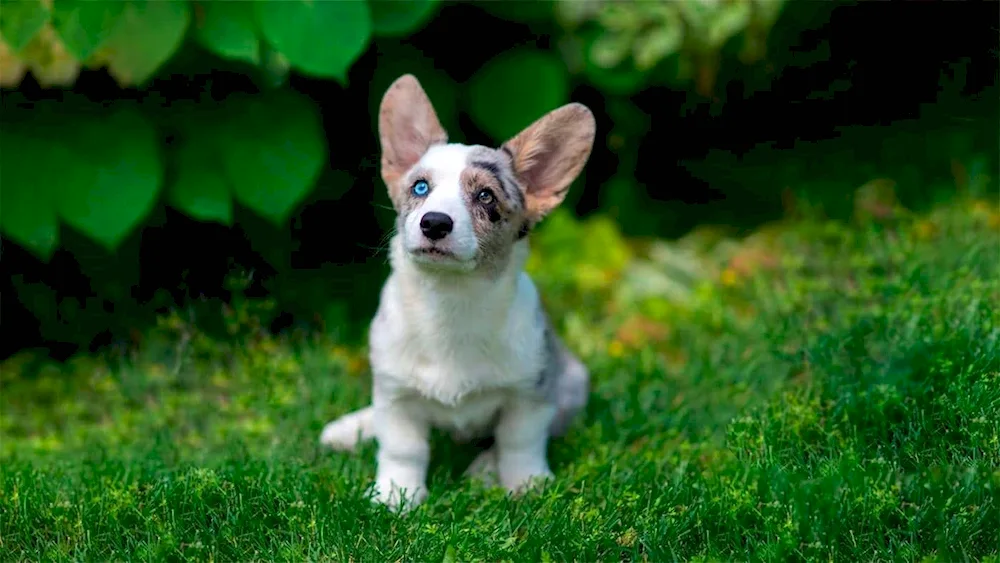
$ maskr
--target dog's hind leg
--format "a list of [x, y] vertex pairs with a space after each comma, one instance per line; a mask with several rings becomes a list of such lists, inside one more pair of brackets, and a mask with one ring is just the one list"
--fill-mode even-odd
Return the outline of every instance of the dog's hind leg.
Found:
[[499, 481], [495, 446], [490, 448], [481, 452], [465, 471], [464, 475], [469, 478], [480, 480], [486, 487], [499, 486]]
[[354, 451], [358, 444], [374, 438], [373, 417], [373, 407], [369, 406], [341, 417], [330, 422], [323, 428], [320, 439], [322, 445], [341, 451]]
[[589, 371], [579, 358], [574, 355], [563, 343], [559, 342], [558, 350], [561, 367], [552, 390], [554, 394], [554, 401], [558, 407], [557, 413], [551, 424], [549, 431], [551, 437], [559, 437], [564, 435], [573, 421], [586, 407], [590, 390], [590, 378]]
[[[556, 414], [548, 429], [549, 437], [559, 437], [564, 435], [573, 421], [586, 407], [590, 390], [590, 377], [588, 369], [578, 357], [574, 355], [554, 333], [549, 333], [549, 359], [546, 368], [544, 384], [550, 400], [557, 406]], [[482, 481], [487, 486], [499, 486], [498, 469], [496, 447], [494, 446], [479, 454], [465, 471], [465, 476]]]

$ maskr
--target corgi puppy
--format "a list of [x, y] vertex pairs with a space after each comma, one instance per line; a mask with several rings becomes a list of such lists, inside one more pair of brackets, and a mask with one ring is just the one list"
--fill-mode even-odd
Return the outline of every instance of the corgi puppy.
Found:
[[413, 75], [403, 75], [389, 87], [380, 104], [381, 173], [397, 216], [390, 248], [391, 273], [380, 294], [380, 303], [369, 332], [370, 363], [373, 374], [371, 405], [326, 424], [320, 443], [337, 450], [352, 451], [360, 441], [376, 438], [378, 447], [374, 499], [393, 508], [412, 507], [425, 499], [427, 470], [430, 458], [429, 431], [433, 427], [447, 430], [459, 441], [492, 436], [495, 444], [475, 460], [466, 473], [496, 479], [511, 492], [520, 492], [538, 480], [552, 477], [546, 453], [549, 437], [563, 434], [574, 416], [586, 405], [590, 384], [588, 370], [563, 344], [543, 311], [536, 287], [524, 271], [530, 229], [561, 202], [588, 159], [595, 139], [595, 120], [589, 108], [574, 102], [551, 111], [497, 148], [450, 143], [422, 86]]

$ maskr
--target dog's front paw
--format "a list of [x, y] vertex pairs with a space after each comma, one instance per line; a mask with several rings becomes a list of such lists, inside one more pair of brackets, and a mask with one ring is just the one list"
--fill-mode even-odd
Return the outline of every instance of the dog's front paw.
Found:
[[414, 508], [423, 502], [427, 496], [427, 490], [422, 484], [414, 483], [403, 485], [387, 479], [378, 479], [375, 484], [373, 502], [384, 505], [393, 512], [404, 513]]

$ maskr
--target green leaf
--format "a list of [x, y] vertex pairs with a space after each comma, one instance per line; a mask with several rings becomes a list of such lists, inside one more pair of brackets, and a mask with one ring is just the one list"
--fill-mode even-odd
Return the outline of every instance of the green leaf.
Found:
[[644, 26], [644, 15], [640, 5], [633, 3], [606, 3], [597, 13], [597, 21], [605, 30], [630, 36], [641, 30]]
[[632, 47], [633, 37], [630, 35], [622, 33], [615, 33], [606, 31], [591, 43], [587, 52], [587, 57], [590, 62], [599, 67], [607, 69], [616, 67], [626, 60]]
[[217, 55], [228, 59], [241, 60], [256, 64], [260, 62], [260, 41], [258, 37], [253, 5], [245, 1], [205, 1], [196, 3], [196, 37], [198, 42]]
[[648, 74], [637, 69], [632, 61], [626, 60], [621, 64], [612, 68], [605, 68], [595, 62], [590, 55], [600, 35], [596, 30], [582, 34], [583, 48], [586, 54], [583, 72], [589, 81], [594, 85], [610, 94], [625, 95], [633, 94], [642, 88], [648, 80]]
[[59, 227], [51, 187], [59, 184], [63, 170], [74, 165], [73, 157], [64, 148], [45, 139], [6, 130], [0, 138], [0, 183], [0, 228], [9, 239], [23, 246], [45, 262], [50, 258], [58, 243]]
[[281, 87], [287, 82], [290, 70], [290, 63], [286, 57], [263, 42], [261, 62], [259, 69], [262, 80], [266, 87], [275, 88]]
[[567, 72], [561, 60], [548, 53], [531, 49], [519, 49], [502, 54], [490, 61], [473, 77], [469, 86], [470, 115], [485, 132], [501, 142], [506, 140], [534, 121], [567, 101], [569, 88]]
[[116, 23], [126, 6], [125, 2], [114, 0], [53, 0], [52, 17], [53, 26], [62, 39], [67, 48], [80, 61], [88, 59], [104, 42], [111, 35]]
[[231, 225], [232, 219], [232, 201], [228, 184], [225, 175], [218, 165], [218, 154], [214, 148], [213, 137], [209, 136], [193, 136], [182, 143], [173, 155], [173, 172], [171, 182], [167, 188], [167, 199], [172, 206], [197, 220]]
[[161, 1], [129, 2], [111, 34], [102, 46], [102, 59], [107, 62], [110, 74], [122, 85], [135, 85], [144, 83], [180, 47], [190, 20], [189, 2], [166, 0]]
[[752, 0], [752, 18], [756, 24], [764, 28], [770, 28], [777, 19], [781, 12], [786, 0]]
[[372, 31], [371, 15], [366, 1], [349, 1], [270, 0], [255, 3], [257, 23], [267, 41], [288, 59], [293, 68], [305, 74], [345, 81], [348, 70], [368, 46]]
[[726, 5], [716, 11], [708, 26], [708, 32], [706, 42], [711, 46], [717, 48], [724, 44], [727, 40], [747, 27], [751, 20], [752, 14], [752, 7], [745, 3], [736, 3], [730, 5]]
[[369, 0], [373, 32], [380, 36], [406, 36], [416, 31], [429, 20], [440, 4], [440, 0]]
[[147, 215], [155, 203], [163, 181], [164, 170], [160, 155], [160, 140], [155, 129], [140, 115], [133, 110], [119, 110], [102, 119], [78, 116], [64, 134], [67, 144], [79, 160], [66, 167], [64, 181], [59, 186], [57, 203], [60, 215], [66, 223], [88, 235], [109, 250], [114, 250], [121, 242]]
[[638, 36], [633, 47], [633, 57], [635, 65], [641, 71], [649, 70], [665, 58], [679, 50], [683, 42], [683, 22], [678, 20], [663, 24], [649, 31]]
[[226, 111], [231, 117], [220, 124], [217, 141], [222, 151], [222, 164], [237, 201], [275, 224], [285, 222], [292, 211], [312, 189], [326, 159], [326, 148], [319, 116], [310, 100], [287, 91], [277, 91], [271, 96], [227, 100]]
[[50, 19], [49, 10], [38, 0], [2, 0], [0, 4], [0, 33], [3, 37], [3, 41], [15, 52], [19, 53], [35, 36]]

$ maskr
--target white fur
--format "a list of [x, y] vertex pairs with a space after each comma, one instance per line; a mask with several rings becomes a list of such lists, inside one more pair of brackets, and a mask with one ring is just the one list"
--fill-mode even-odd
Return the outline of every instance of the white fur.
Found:
[[320, 441], [334, 449], [353, 450], [358, 441], [374, 436], [379, 441], [376, 499], [391, 506], [400, 506], [404, 498], [415, 504], [426, 496], [426, 472], [430, 454], [427, 434], [432, 426], [452, 431], [459, 438], [470, 438], [493, 430], [497, 446], [482, 456], [470, 470], [497, 471], [502, 485], [515, 492], [535, 479], [552, 476], [545, 456], [549, 427], [557, 407], [537, 396], [534, 389], [544, 362], [544, 326], [539, 319], [539, 297], [533, 282], [522, 270], [529, 249], [523, 240], [515, 244], [512, 258], [498, 279], [459, 275], [427, 275], [405, 250], [401, 235], [396, 235], [391, 244], [392, 272], [383, 289], [379, 308], [370, 332], [370, 356], [374, 378], [372, 406], [334, 421], [325, 427]]
[[346, 415], [326, 425], [322, 431], [320, 440], [322, 444], [337, 450], [346, 451], [353, 451], [360, 441], [365, 441], [374, 437], [372, 418], [374, 409], [368, 407]]
[[543, 325], [538, 322], [538, 294], [531, 280], [521, 271], [528, 247], [523, 241], [517, 244], [514, 257], [498, 280], [465, 276], [447, 277], [429, 276], [409, 260], [396, 242], [393, 249], [393, 271], [383, 291], [379, 311], [372, 328], [370, 342], [372, 367], [376, 380], [373, 393], [374, 433], [380, 444], [376, 485], [378, 500], [396, 507], [403, 491], [418, 503], [425, 495], [426, 466], [430, 459], [426, 436], [431, 426], [447, 429], [463, 438], [485, 433], [496, 415], [500, 416], [494, 431], [497, 443], [497, 467], [503, 484], [513, 490], [523, 487], [530, 478], [551, 476], [545, 454], [549, 425], [556, 408], [531, 394], [543, 365]]
[[[537, 315], [539, 298], [533, 282], [521, 269], [527, 254], [527, 243], [522, 241], [515, 246], [513, 258], [497, 280], [467, 276], [441, 277], [427, 275], [397, 248], [393, 248], [391, 261], [393, 270], [382, 292], [380, 307], [370, 335], [370, 351], [373, 371], [380, 374], [380, 380], [406, 387], [446, 407], [459, 407], [471, 393], [533, 385], [543, 363], [543, 329]], [[456, 422], [464, 417], [456, 414]]]
[[[462, 171], [466, 168], [468, 155], [472, 147], [460, 144], [448, 144], [431, 147], [423, 156], [415, 168], [429, 173], [430, 177], [426, 179], [432, 187], [430, 192], [419, 206], [407, 216], [403, 230], [405, 248], [411, 251], [425, 244], [426, 240], [419, 225], [421, 217], [426, 213], [436, 211], [450, 216], [454, 222], [453, 230], [439, 245], [455, 254], [460, 261], [473, 266], [478, 247], [471, 216], [463, 198], [460, 178]], [[407, 186], [412, 185], [418, 179], [412, 171], [408, 176]]]

